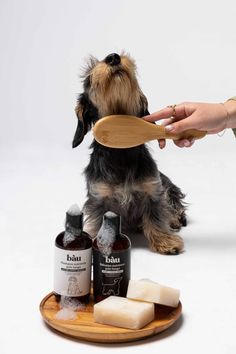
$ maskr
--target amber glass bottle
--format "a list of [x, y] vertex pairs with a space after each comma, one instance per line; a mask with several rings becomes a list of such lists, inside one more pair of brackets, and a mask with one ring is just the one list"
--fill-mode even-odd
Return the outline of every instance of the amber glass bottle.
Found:
[[58, 302], [62, 296], [63, 296], [79, 300], [80, 302], [85, 303], [89, 301], [91, 282], [91, 268], [92, 246], [92, 241], [89, 235], [83, 231], [83, 214], [79, 209], [77, 205], [74, 205], [67, 211], [66, 216], [65, 231], [61, 232], [56, 238], [55, 243], [54, 283], [54, 291]]
[[121, 296], [125, 297], [127, 292], [128, 285], [130, 278], [130, 255], [131, 243], [129, 239], [126, 235], [121, 233], [121, 220], [120, 216], [108, 211], [103, 218], [103, 225], [98, 235], [93, 242], [93, 277], [94, 301], [98, 302], [111, 295]]

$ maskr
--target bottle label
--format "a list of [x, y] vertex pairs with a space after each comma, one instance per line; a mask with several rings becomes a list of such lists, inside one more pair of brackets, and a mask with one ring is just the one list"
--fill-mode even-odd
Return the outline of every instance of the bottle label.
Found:
[[130, 276], [130, 251], [128, 250], [120, 252], [116, 252], [112, 253], [108, 256], [104, 255], [96, 249], [93, 249], [93, 256], [94, 270], [93, 274], [94, 290], [94, 294], [104, 296], [104, 297], [112, 295], [119, 296], [126, 296], [127, 289]]
[[58, 294], [66, 296], [75, 297], [86, 295], [90, 292], [91, 274], [91, 264], [92, 248], [87, 249], [83, 250], [66, 250], [56, 247], [55, 248], [55, 256], [54, 279], [54, 291]]

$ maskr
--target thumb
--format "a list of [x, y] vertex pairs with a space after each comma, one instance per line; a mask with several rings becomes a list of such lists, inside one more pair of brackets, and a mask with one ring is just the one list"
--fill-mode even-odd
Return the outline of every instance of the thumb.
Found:
[[167, 132], [179, 133], [189, 129], [197, 129], [195, 122], [194, 123], [196, 116], [194, 112], [192, 115], [188, 117], [172, 123], [172, 124], [167, 125], [165, 128]]

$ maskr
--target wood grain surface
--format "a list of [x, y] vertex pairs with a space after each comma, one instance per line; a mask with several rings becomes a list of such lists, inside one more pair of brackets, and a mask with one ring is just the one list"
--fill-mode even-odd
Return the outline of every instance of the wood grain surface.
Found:
[[150, 323], [141, 329], [137, 330], [134, 330], [116, 327], [95, 323], [93, 319], [93, 303], [91, 299], [90, 303], [82, 310], [77, 312], [77, 316], [75, 320], [56, 320], [55, 317], [56, 313], [60, 310], [60, 306], [56, 301], [54, 294], [50, 293], [40, 302], [40, 311], [45, 322], [52, 328], [63, 334], [76, 338], [94, 342], [111, 343], [116, 343], [133, 341], [152, 336], [163, 331], [175, 323], [176, 320], [180, 317], [182, 310], [182, 306], [180, 302], [177, 308], [172, 308], [160, 305], [156, 305], [155, 312], [155, 319]]
[[184, 131], [178, 134], [171, 133], [167, 133], [164, 126], [151, 123], [137, 117], [128, 115], [111, 115], [98, 120], [93, 128], [93, 134], [95, 139], [101, 144], [108, 147], [115, 148], [128, 148], [140, 145], [152, 140], [161, 139], [168, 139], [177, 140], [185, 138], [193, 138], [198, 139], [203, 138], [206, 134], [206, 132], [193, 129]]

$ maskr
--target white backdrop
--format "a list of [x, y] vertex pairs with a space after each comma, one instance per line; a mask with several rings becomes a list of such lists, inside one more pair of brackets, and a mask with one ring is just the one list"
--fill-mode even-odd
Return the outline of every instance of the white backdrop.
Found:
[[[14, 350], [38, 353], [47, 350], [75, 353], [82, 350], [101, 353], [112, 350], [142, 353], [147, 350], [156, 350], [160, 353], [197, 353], [201, 350], [231, 354], [236, 350], [235, 338], [236, 320], [234, 305], [236, 292], [235, 181], [236, 175], [235, 158], [236, 140], [230, 130], [222, 137], [210, 136], [198, 142], [190, 149], [179, 149], [170, 142], [165, 150], [160, 151], [155, 141], [149, 145], [161, 171], [167, 174], [187, 194], [189, 225], [181, 233], [185, 241], [185, 253], [175, 257], [160, 256], [149, 251], [145, 242], [133, 240], [132, 261], [132, 278], [150, 278], [180, 289], [183, 306], [183, 317], [174, 327], [160, 335], [144, 341], [122, 346], [89, 344], [66, 339], [51, 332], [42, 323], [38, 309], [39, 301], [52, 289], [53, 245], [55, 236], [63, 229], [64, 215], [67, 208], [76, 201], [82, 206], [86, 198], [85, 182], [82, 173], [89, 159], [88, 147], [92, 139], [91, 133], [87, 135], [82, 145], [74, 151], [70, 148], [76, 124], [74, 109], [76, 98], [82, 87], [79, 76], [89, 54], [94, 55], [101, 59], [111, 52], [127, 51], [137, 62], [140, 85], [149, 100], [149, 111], [153, 112], [167, 105], [189, 100], [198, 101], [220, 102], [236, 94], [236, 31], [235, 27], [236, 5], [235, 1], [200, 0], [196, 1], [113, 1], [47, 0], [0, 0], [0, 90], [1, 104], [0, 155], [0, 186], [1, 190], [0, 219], [1, 248], [3, 253], [0, 258], [1, 274], [1, 317], [4, 324], [0, 338], [0, 350], [2, 354], [10, 354]], [[146, 269], [147, 259], [150, 263]]]

